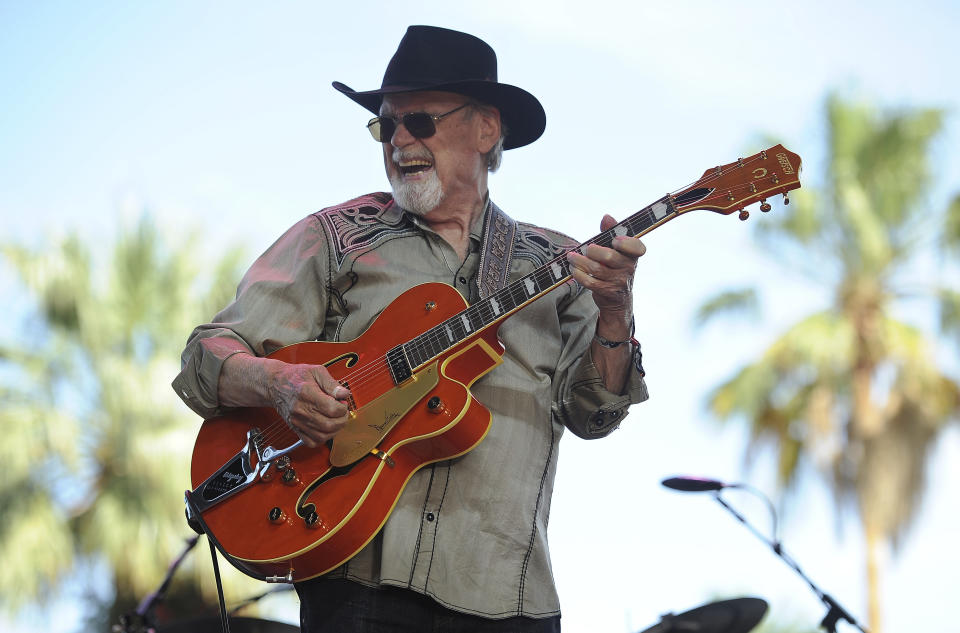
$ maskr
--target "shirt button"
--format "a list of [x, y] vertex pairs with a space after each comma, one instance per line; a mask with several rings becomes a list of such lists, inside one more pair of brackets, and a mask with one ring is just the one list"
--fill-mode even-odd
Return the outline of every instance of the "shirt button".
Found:
[[430, 522], [434, 521], [435, 517], [434, 513], [430, 512], [426, 514], [426, 518], [429, 523]]

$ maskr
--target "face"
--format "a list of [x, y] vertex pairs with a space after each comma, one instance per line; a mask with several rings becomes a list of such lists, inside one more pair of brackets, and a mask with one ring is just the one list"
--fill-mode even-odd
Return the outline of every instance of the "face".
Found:
[[[444, 203], [468, 203], [474, 198], [486, 194], [486, 168], [484, 157], [499, 137], [499, 120], [489, 113], [469, 106], [435, 122], [437, 133], [427, 138], [414, 138], [400, 121], [391, 141], [383, 143], [385, 168], [397, 203], [406, 210], [421, 215], [426, 215]], [[385, 96], [380, 112], [381, 116], [390, 116], [397, 119], [410, 112], [424, 112], [435, 115], [443, 114], [466, 103], [468, 99], [461, 95], [439, 92], [417, 92]]]

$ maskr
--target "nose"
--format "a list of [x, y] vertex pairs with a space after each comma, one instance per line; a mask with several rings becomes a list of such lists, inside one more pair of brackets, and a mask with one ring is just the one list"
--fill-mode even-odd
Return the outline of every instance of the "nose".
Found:
[[390, 142], [395, 147], [399, 148], [412, 144], [416, 139], [414, 136], [410, 134], [406, 127], [401, 120], [396, 123], [395, 130]]

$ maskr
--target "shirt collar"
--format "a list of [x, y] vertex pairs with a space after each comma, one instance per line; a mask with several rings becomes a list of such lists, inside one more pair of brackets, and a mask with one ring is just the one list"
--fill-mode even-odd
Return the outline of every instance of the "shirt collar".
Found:
[[[399, 220], [400, 216], [404, 216], [412, 223], [423, 230], [434, 232], [424, 220], [421, 216], [410, 212], [402, 208], [394, 200], [390, 206], [384, 210], [383, 215], [384, 219], [391, 221]], [[471, 241], [476, 248], [482, 243], [482, 237], [486, 220], [491, 211], [491, 201], [488, 193], [486, 196], [484, 204], [484, 211], [472, 222], [469, 232]]]

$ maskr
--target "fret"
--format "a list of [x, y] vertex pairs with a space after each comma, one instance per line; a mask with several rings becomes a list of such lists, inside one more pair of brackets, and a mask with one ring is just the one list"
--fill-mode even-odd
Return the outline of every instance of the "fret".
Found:
[[459, 316], [460, 321], [464, 329], [465, 333], [469, 333], [473, 331], [473, 327], [468, 316], [468, 311], [463, 311]]
[[421, 335], [412, 340], [407, 343], [407, 356], [412, 367], [420, 366], [426, 353], [423, 349], [423, 335]]
[[418, 362], [418, 365], [430, 358], [438, 354], [444, 350], [444, 346], [441, 341], [439, 332], [439, 328], [436, 327], [429, 330], [418, 338], [424, 339], [423, 349], [425, 357]]
[[599, 234], [595, 238], [580, 246], [578, 250], [583, 254], [588, 244], [595, 244], [608, 248], [612, 246], [612, 239], [613, 235], [612, 230], [608, 230]]
[[527, 301], [528, 297], [525, 290], [526, 286], [526, 278], [519, 280], [510, 286], [510, 295], [516, 306], [522, 305]]
[[554, 280], [551, 274], [549, 265], [540, 269], [534, 273], [535, 284], [539, 293], [545, 292], [549, 287], [553, 285]]
[[468, 308], [465, 312], [474, 332], [482, 329], [491, 322], [483, 317], [482, 309], [483, 303], [478, 303]]
[[495, 297], [490, 297], [480, 308], [480, 312], [483, 316], [485, 325], [488, 325], [494, 323], [506, 314], [503, 308]]
[[670, 210], [669, 205], [662, 200], [652, 204], [650, 208], [654, 218], [658, 221], [664, 218]]
[[489, 297], [492, 308], [495, 301], [496, 305], [495, 308], [500, 311], [495, 315], [505, 314], [517, 307], [508, 286], [501, 289]]
[[503, 303], [506, 307], [508, 311], [512, 311], [524, 303], [525, 300], [521, 286], [522, 284], [518, 282], [515, 282], [503, 290], [498, 295], [502, 297]]
[[559, 262], [555, 260], [549, 264], [549, 269], [553, 276], [553, 281], [560, 281], [565, 275], [562, 267]]
[[476, 330], [482, 329], [494, 321], [488, 300], [484, 300], [476, 303], [467, 310], [471, 323]]
[[448, 320], [447, 323], [452, 330], [456, 339], [458, 342], [466, 338], [467, 332], [463, 324], [458, 315]]

